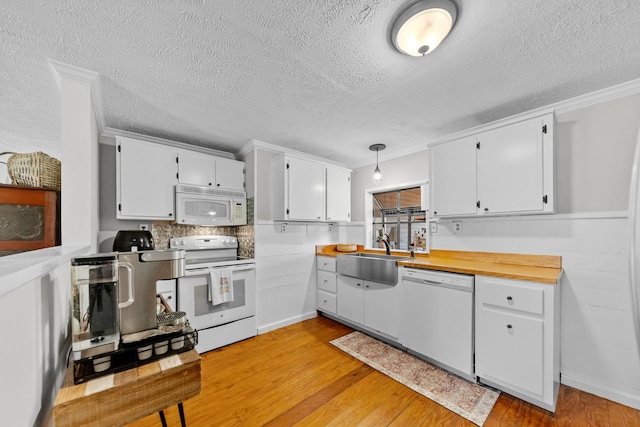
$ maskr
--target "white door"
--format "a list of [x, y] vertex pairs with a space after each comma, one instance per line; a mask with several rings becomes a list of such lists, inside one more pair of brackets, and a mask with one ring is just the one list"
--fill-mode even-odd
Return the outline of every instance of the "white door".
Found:
[[167, 146], [118, 137], [117, 142], [117, 167], [118, 171], [117, 196], [118, 202], [117, 219], [174, 219], [174, 187], [177, 182], [176, 149]]
[[337, 280], [337, 314], [340, 316], [359, 324], [363, 324], [364, 314], [363, 289], [364, 280], [338, 275]]
[[288, 158], [289, 167], [287, 171], [288, 175], [288, 205], [289, 213], [287, 219], [294, 220], [311, 220], [315, 221], [324, 219], [324, 199], [325, 195], [324, 174], [324, 167], [321, 163], [295, 158]]
[[216, 158], [215, 183], [216, 188], [239, 191], [245, 191], [244, 182], [245, 184], [244, 163], [239, 161]]
[[479, 213], [485, 214], [536, 211], [543, 210], [543, 123], [541, 117], [512, 125], [488, 131], [478, 135], [480, 147], [477, 151], [478, 197], [480, 204]]
[[430, 196], [430, 217], [438, 217], [457, 215], [475, 215], [477, 211], [476, 204], [476, 142], [475, 137], [468, 137], [438, 145], [429, 148], [431, 167]]
[[350, 170], [328, 166], [326, 168], [326, 219], [329, 221], [350, 221], [351, 189], [351, 174]]
[[202, 153], [186, 150], [178, 150], [179, 162], [179, 183], [184, 184], [208, 186], [214, 186], [216, 161], [215, 157]]
[[398, 286], [391, 286], [375, 282], [365, 281], [364, 302], [364, 325], [378, 332], [397, 338], [399, 332], [398, 303], [399, 299], [398, 292]]

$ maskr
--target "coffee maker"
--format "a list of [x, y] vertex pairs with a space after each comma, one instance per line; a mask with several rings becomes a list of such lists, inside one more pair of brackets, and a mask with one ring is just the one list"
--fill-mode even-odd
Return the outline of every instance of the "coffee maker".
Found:
[[124, 265], [130, 265], [132, 269], [132, 276], [120, 276], [119, 294], [121, 299], [126, 299], [128, 286], [131, 282], [133, 290], [133, 303], [125, 307], [120, 307], [120, 333], [124, 335], [157, 328], [156, 305], [156, 282], [159, 280], [179, 278], [184, 276], [185, 268], [185, 251], [181, 249], [168, 249], [164, 250], [154, 250], [135, 252], [117, 252], [118, 263]]
[[130, 266], [119, 263], [115, 254], [96, 254], [90, 256], [78, 257], [71, 259], [72, 303], [72, 349], [74, 353], [74, 358], [82, 359], [114, 351], [118, 349], [120, 341], [119, 316], [119, 310], [133, 304], [133, 295], [130, 287], [119, 296], [119, 268], [126, 268], [128, 273], [127, 277], [132, 277]]

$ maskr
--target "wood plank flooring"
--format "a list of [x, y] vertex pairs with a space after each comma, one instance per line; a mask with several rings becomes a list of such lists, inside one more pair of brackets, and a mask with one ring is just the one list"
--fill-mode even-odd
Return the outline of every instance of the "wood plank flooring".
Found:
[[[329, 344], [331, 340], [349, 333], [352, 329], [324, 317], [319, 317], [202, 354], [202, 393], [184, 403], [187, 425], [191, 427], [210, 426], [438, 426], [470, 427], [474, 424], [380, 373]], [[484, 425], [488, 427], [497, 426], [595, 426], [601, 427], [640, 426], [640, 411], [595, 396], [567, 386], [561, 386], [556, 413], [551, 413], [504, 393], [500, 397]], [[156, 413], [133, 423], [131, 427], [160, 426], [160, 417]], [[168, 426], [180, 426], [177, 406], [165, 410]]]

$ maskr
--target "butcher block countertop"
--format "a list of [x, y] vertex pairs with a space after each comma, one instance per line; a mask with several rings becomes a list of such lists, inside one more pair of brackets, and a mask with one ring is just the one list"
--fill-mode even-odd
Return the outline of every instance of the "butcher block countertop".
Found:
[[182, 353], [174, 354], [128, 370], [96, 378], [74, 386], [73, 375], [73, 365], [69, 366], [62, 386], [56, 398], [53, 411], [54, 427], [61, 427], [123, 425], [181, 402], [200, 393], [201, 389], [201, 361], [197, 351], [193, 349]]
[[[562, 274], [561, 256], [515, 254], [503, 253], [456, 251], [441, 250], [431, 250], [430, 254], [415, 253], [415, 259], [398, 261], [398, 266], [451, 272], [475, 275], [482, 275], [553, 284], [557, 284]], [[338, 252], [335, 245], [316, 245], [316, 255], [335, 257], [346, 252]], [[364, 249], [363, 245], [358, 245], [357, 252], [376, 253], [385, 253], [381, 251]], [[408, 251], [391, 251], [392, 255], [409, 257]]]

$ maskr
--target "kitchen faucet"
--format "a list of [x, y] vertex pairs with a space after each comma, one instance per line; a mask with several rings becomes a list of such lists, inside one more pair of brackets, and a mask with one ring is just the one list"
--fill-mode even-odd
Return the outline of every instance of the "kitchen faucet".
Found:
[[385, 245], [386, 249], [386, 255], [390, 255], [390, 246], [388, 241], [389, 237], [388, 235], [383, 233], [379, 233], [380, 235], [377, 240], [377, 242], [378, 242], [382, 241]]

